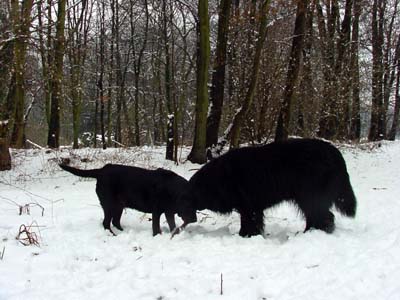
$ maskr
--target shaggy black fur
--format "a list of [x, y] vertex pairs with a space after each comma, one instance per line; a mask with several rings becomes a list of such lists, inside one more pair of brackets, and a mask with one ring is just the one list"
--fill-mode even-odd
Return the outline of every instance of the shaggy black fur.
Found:
[[83, 170], [64, 165], [60, 165], [61, 168], [75, 175], [83, 177], [97, 178], [96, 191], [104, 212], [104, 217], [103, 226], [114, 234], [110, 227], [110, 223], [120, 230], [123, 230], [120, 223], [121, 216], [124, 208], [130, 208], [147, 213], [152, 213], [152, 223], [153, 235], [161, 233], [160, 224], [160, 215], [164, 212], [171, 232], [176, 228], [174, 215], [177, 211], [176, 200], [180, 192], [186, 188], [188, 183], [187, 180], [171, 171], [162, 169], [150, 170], [135, 167], [111, 164], [107, 164], [102, 169]]
[[356, 199], [351, 186], [344, 159], [338, 149], [329, 143], [324, 141], [313, 139], [294, 139], [284, 142], [277, 142], [258, 147], [248, 147], [232, 150], [227, 153], [203, 166], [189, 181], [188, 189], [179, 200], [179, 215], [183, 217], [192, 218], [196, 210], [208, 209], [222, 214], [229, 213], [235, 210], [241, 215], [241, 228], [239, 233], [242, 237], [262, 234], [264, 226], [264, 209], [269, 208], [285, 200], [295, 203], [304, 216], [306, 221], [305, 231], [314, 228], [323, 230], [330, 233], [334, 230], [334, 215], [329, 209], [334, 205], [339, 212], [350, 217], [354, 217], [356, 212]]

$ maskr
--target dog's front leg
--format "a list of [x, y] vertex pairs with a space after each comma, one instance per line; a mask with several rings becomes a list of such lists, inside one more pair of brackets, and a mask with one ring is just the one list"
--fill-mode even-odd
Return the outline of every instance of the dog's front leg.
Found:
[[156, 234], [161, 234], [160, 223], [160, 217], [161, 213], [157, 211], [153, 211], [152, 216], [152, 222], [153, 236], [158, 235]]

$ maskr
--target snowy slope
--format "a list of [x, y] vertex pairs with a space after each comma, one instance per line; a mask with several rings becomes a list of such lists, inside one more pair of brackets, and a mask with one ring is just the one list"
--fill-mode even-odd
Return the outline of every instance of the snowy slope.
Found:
[[[64, 150], [50, 153], [34, 150], [14, 152], [14, 167], [12, 171], [0, 173], [0, 252], [5, 251], [0, 264], [0, 299], [188, 299], [327, 299], [400, 299], [400, 142], [391, 142], [372, 150], [349, 147], [341, 148], [346, 160], [354, 190], [358, 198], [358, 214], [354, 220], [336, 215], [337, 229], [331, 236], [320, 231], [313, 231], [303, 234], [304, 222], [293, 207], [285, 205], [266, 211], [266, 231], [263, 237], [243, 238], [238, 236], [239, 215], [219, 216], [206, 210], [198, 214], [200, 222], [188, 226], [187, 230], [171, 240], [164, 217], [161, 222], [164, 234], [152, 238], [150, 216], [129, 209], [125, 212], [121, 222], [125, 230], [114, 237], [103, 230], [101, 223], [103, 215], [94, 190], [95, 180], [82, 180], [58, 169], [55, 158], [73, 156], [73, 164], [86, 168], [99, 167], [108, 162], [116, 162], [149, 168], [165, 167], [189, 178], [199, 166], [186, 163], [178, 166], [164, 160], [164, 150], [159, 148], [120, 150], [111, 149], [106, 151], [83, 149], [78, 151]], [[40, 246], [24, 246], [15, 239], [21, 224], [29, 225], [40, 225], [31, 229], [38, 235]], [[18, 205], [22, 206], [29, 203], [39, 203], [44, 209], [44, 217], [39, 206], [30, 205], [30, 214], [19, 215]], [[87, 163], [80, 162], [81, 158], [89, 159]]]

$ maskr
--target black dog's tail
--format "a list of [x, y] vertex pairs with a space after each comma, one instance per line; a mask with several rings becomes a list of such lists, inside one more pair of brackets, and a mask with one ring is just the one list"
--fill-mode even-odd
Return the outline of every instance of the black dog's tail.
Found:
[[343, 183], [342, 184], [342, 189], [341, 194], [335, 201], [335, 206], [338, 211], [344, 215], [350, 217], [355, 217], [356, 213], [357, 203], [356, 198], [351, 185], [348, 175], [346, 171], [346, 177]]
[[96, 178], [96, 179], [100, 176], [101, 172], [102, 169], [98, 169], [84, 170], [79, 169], [68, 166], [67, 165], [59, 164], [60, 167], [64, 170], [73, 174], [77, 176], [84, 177]]

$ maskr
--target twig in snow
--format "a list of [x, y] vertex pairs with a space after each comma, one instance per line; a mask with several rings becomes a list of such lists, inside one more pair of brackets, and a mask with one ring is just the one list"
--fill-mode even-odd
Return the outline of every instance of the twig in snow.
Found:
[[34, 206], [35, 206], [39, 207], [42, 211], [42, 218], [44, 215], [44, 207], [37, 203], [28, 203], [23, 206], [19, 206], [19, 215], [22, 215], [24, 213], [28, 215], [30, 215], [30, 208]]
[[34, 147], [39, 149], [41, 150], [45, 149], [45, 148], [33, 142], [28, 139], [27, 138], [26, 143], [27, 143]]
[[223, 273], [221, 273], [220, 278], [220, 295], [223, 295]]
[[[27, 226], [23, 224], [20, 226], [18, 234], [16, 238], [22, 245], [27, 246], [34, 245], [40, 247], [38, 235], [31, 229], [35, 227], [39, 229], [39, 226], [35, 221], [30, 224], [32, 225]], [[39, 234], [40, 236], [40, 232], [39, 230]]]
[[111, 139], [111, 141], [117, 145], [121, 146], [119, 147], [127, 148], [127, 146], [119, 142], [114, 140], [115, 139]]
[[0, 196], [0, 198], [9, 202], [12, 204], [16, 205], [16, 206], [20, 207], [20, 205], [16, 202], [13, 200], [3, 196]]
[[316, 265], [311, 265], [305, 267], [308, 269], [310, 269], [319, 267], [319, 264], [314, 264]]
[[37, 197], [41, 199], [46, 200], [48, 202], [53, 203], [53, 204], [62, 200], [64, 199], [52, 200], [50, 199], [33, 193], [25, 189], [11, 184], [3, 181], [0, 181], [0, 183], [14, 188], [25, 192], [26, 193], [32, 196]]
[[0, 251], [0, 260], [3, 260], [5, 251], [5, 246], [3, 246], [3, 249], [1, 253]]

